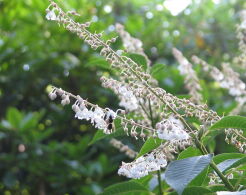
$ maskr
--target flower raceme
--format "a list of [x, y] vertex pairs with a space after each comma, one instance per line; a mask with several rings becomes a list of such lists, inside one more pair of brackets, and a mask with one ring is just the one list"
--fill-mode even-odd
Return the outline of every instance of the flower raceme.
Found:
[[[144, 126], [126, 118], [126, 116], [122, 117], [118, 114], [124, 115], [126, 111], [119, 109], [115, 112], [108, 108], [104, 109], [85, 100], [78, 95], [76, 96], [59, 88], [54, 87], [49, 94], [50, 100], [55, 100], [59, 95], [61, 98], [61, 104], [64, 106], [70, 104], [70, 97], [77, 99], [73, 105], [72, 104], [72, 109], [75, 113], [75, 118], [82, 120], [86, 120], [91, 122], [97, 129], [101, 129], [106, 134], [112, 133], [113, 129], [113, 123], [116, 118], [119, 118], [124, 125], [124, 129], [127, 135], [129, 135], [128, 130], [129, 132], [128, 124], [132, 126], [130, 130], [130, 135], [137, 138], [138, 136], [141, 138], [150, 137], [157, 134], [160, 139], [167, 140], [180, 140], [189, 139], [189, 134], [185, 130], [180, 120], [176, 119], [172, 116], [165, 120], [158, 123], [157, 122], [156, 129]], [[137, 128], [141, 129], [141, 133], [137, 132]]]
[[[54, 1], [50, 0], [50, 4], [46, 11], [47, 12], [46, 19], [54, 21], [63, 26], [69, 31], [76, 34], [95, 50], [99, 49], [101, 54], [112, 67], [119, 71], [119, 79], [117, 80], [110, 78], [102, 77], [101, 80], [104, 87], [112, 89], [119, 97], [121, 106], [125, 108], [127, 112], [132, 112], [137, 115], [137, 121], [126, 118], [125, 111], [119, 110], [115, 112], [108, 108], [104, 109], [68, 92], [54, 87], [49, 96], [53, 101], [58, 95], [62, 99], [61, 104], [64, 105], [70, 104], [70, 97], [77, 99], [71, 108], [75, 111], [75, 117], [81, 120], [88, 120], [97, 128], [102, 130], [106, 134], [111, 134], [114, 130], [114, 123], [115, 119], [119, 119], [126, 134], [136, 138], [140, 138], [144, 139], [149, 137], [158, 138], [167, 141], [160, 147], [130, 163], [123, 163], [119, 170], [119, 174], [134, 178], [139, 178], [153, 171], [159, 170], [167, 165], [167, 161], [172, 159], [172, 154], [188, 146], [193, 145], [192, 139], [198, 132], [195, 128], [186, 122], [185, 118], [196, 117], [201, 123], [201, 127], [207, 127], [220, 119], [216, 112], [208, 109], [206, 105], [197, 104], [200, 100], [199, 96], [194, 104], [191, 100], [185, 99], [180, 99], [161, 88], [157, 87], [157, 83], [148, 72], [130, 58], [114, 51], [110, 45], [116, 41], [116, 37], [106, 41], [102, 40], [102, 33], [91, 33], [88, 29], [90, 22], [82, 24], [75, 22], [70, 15], [77, 15], [76, 12], [64, 12]], [[232, 136], [237, 145], [245, 152], [246, 145], [243, 143], [238, 144], [237, 138], [241, 136]], [[113, 143], [120, 148], [123, 146], [117, 142]], [[233, 129], [227, 135], [233, 135]], [[189, 65], [189, 71], [192, 72], [192, 67]], [[198, 80], [195, 76], [192, 82]], [[196, 92], [200, 89], [197, 84]], [[187, 81], [187, 86], [192, 86]], [[159, 121], [155, 125], [154, 120]], [[187, 65], [182, 67], [187, 69]], [[179, 55], [180, 59], [184, 57]]]

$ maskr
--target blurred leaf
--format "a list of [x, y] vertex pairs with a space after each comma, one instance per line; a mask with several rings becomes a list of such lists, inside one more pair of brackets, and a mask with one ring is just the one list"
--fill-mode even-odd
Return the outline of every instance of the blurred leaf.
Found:
[[165, 65], [163, 64], [155, 64], [151, 67], [150, 74], [155, 78], [157, 77], [155, 76], [162, 73], [159, 72], [165, 71]]
[[146, 71], [147, 67], [147, 62], [144, 56], [139, 54], [133, 53], [125, 53], [127, 54], [123, 54], [130, 58], [139, 65], [141, 65], [144, 70]]
[[110, 69], [110, 65], [109, 64], [103, 57], [99, 56], [94, 56], [92, 57], [91, 57], [85, 65], [85, 67], [96, 67], [94, 68], [98, 67], [96, 68]]
[[7, 119], [10, 124], [15, 128], [19, 128], [20, 123], [22, 119], [22, 115], [16, 108], [12, 107], [10, 107], [7, 112]]
[[212, 155], [208, 153], [208, 155], [186, 158], [187, 159], [178, 160], [171, 162], [167, 167], [165, 173], [165, 178], [164, 178], [167, 183], [168, 184], [178, 192], [178, 194], [182, 194], [183, 191], [189, 183], [205, 169], [209, 164], [212, 159]]
[[138, 194], [142, 193], [149, 194], [154, 194], [148, 191], [144, 186], [138, 183], [131, 181], [126, 181], [128, 182], [124, 182], [116, 184], [115, 184], [106, 188], [103, 193], [100, 193], [100, 195], [114, 195], [125, 194], [138, 193]]

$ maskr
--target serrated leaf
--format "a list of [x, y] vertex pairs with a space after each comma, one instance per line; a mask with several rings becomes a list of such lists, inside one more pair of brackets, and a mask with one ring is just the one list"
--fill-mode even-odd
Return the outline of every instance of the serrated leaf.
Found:
[[246, 129], [246, 117], [238, 116], [227, 116], [225, 117], [224, 117], [219, 121], [212, 125], [209, 129], [212, 130], [226, 128], [231, 128]]
[[167, 183], [168, 184], [180, 194], [182, 194], [182, 193], [188, 184], [198, 175], [208, 166], [211, 160], [213, 155], [212, 154], [208, 154], [208, 155], [197, 156], [171, 162], [167, 167], [165, 172], [165, 176], [164, 178]]
[[118, 183], [113, 185], [106, 188], [103, 193], [100, 193], [100, 195], [118, 195], [134, 193], [138, 193], [138, 194], [142, 193], [149, 194], [153, 194], [147, 190], [144, 186], [136, 182], [132, 181], [128, 181], [126, 182]]
[[195, 148], [190, 146], [191, 147], [189, 147], [183, 151], [179, 154], [177, 160], [179, 160], [184, 159], [189, 157], [198, 156], [202, 155], [199, 149]]
[[147, 139], [146, 141], [140, 150], [137, 157], [135, 158], [137, 158], [155, 149], [160, 146], [163, 141], [164, 140], [158, 139], [160, 138], [155, 138], [155, 139], [151, 137], [152, 138]]

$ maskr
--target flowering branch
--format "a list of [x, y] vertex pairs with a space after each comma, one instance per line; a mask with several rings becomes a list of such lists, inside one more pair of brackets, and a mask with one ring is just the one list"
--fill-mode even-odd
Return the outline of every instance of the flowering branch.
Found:
[[[119, 118], [123, 124], [126, 124], [125, 129], [128, 124], [132, 124], [131, 135], [135, 137], [138, 135], [135, 128], [141, 128], [141, 134], [145, 136], [143, 129], [151, 133], [154, 138], [157, 132], [159, 138], [166, 139], [170, 145], [169, 147], [174, 146], [174, 152], [177, 147], [183, 147], [188, 144], [191, 145], [191, 134], [200, 150], [205, 154], [207, 153], [206, 149], [197, 137], [197, 130], [195, 130], [187, 123], [185, 118], [194, 117], [198, 118], [205, 126], [212, 124], [220, 119], [216, 112], [208, 109], [206, 105], [197, 105], [186, 99], [180, 99], [161, 88], [156, 87], [150, 74], [144, 71], [141, 66], [140, 66], [131, 59], [125, 56], [121, 56], [110, 47], [110, 44], [116, 41], [116, 37], [106, 41], [101, 40], [102, 33], [92, 33], [86, 29], [90, 26], [90, 22], [83, 24], [77, 23], [70, 17], [68, 13], [63, 12], [62, 10], [54, 1], [50, 0], [50, 5], [47, 10], [47, 19], [56, 21], [70, 31], [76, 34], [94, 49], [100, 48], [100, 55], [104, 56], [111, 66], [120, 70], [122, 75], [125, 75], [126, 81], [129, 85], [129, 90], [133, 92], [138, 97], [145, 98], [157, 105], [163, 111], [162, 116], [165, 111], [170, 115], [172, 113], [174, 119], [166, 118], [156, 124], [156, 131], [154, 127], [152, 112], [150, 107], [150, 116], [152, 120], [152, 127], [145, 126], [120, 116], [116, 113], [109, 109], [103, 109], [72, 94], [62, 90], [63, 94], [60, 94], [59, 89], [54, 88], [50, 98], [55, 97], [57, 91], [62, 98], [62, 104], [68, 104], [70, 99], [66, 97], [72, 97], [76, 99], [73, 109], [76, 113], [77, 118], [82, 119], [89, 119], [94, 123], [96, 127], [103, 129], [105, 133], [111, 133], [112, 129], [112, 123], [115, 118]], [[162, 167], [165, 167], [167, 163], [163, 145], [145, 156], [140, 157], [131, 163], [123, 163], [118, 173], [133, 178], [138, 178], [144, 176], [150, 172], [158, 170]], [[218, 172], [218, 174], [225, 183], [229, 190], [233, 190], [226, 180], [223, 179], [223, 174]], [[83, 112], [87, 104], [95, 110], [86, 111], [86, 117]], [[216, 172], [219, 170], [212, 161], [211, 166]], [[178, 122], [178, 121], [182, 121], [182, 125]], [[244, 143], [242, 146], [244, 151]]]
[[[136, 130], [137, 128], [141, 128], [141, 132], [139, 136], [142, 138], [146, 137], [144, 130], [152, 134], [155, 132], [155, 129], [139, 124], [131, 119], [130, 120], [126, 118], [125, 113], [123, 110], [119, 109], [115, 112], [107, 108], [105, 109], [101, 108], [97, 105], [93, 104], [88, 101], [83, 99], [79, 96], [76, 96], [68, 92], [56, 87], [52, 86], [52, 90], [49, 95], [49, 96], [53, 101], [57, 96], [57, 95], [61, 96], [62, 99], [61, 104], [64, 105], [70, 104], [70, 100], [69, 97], [76, 99], [76, 101], [73, 105], [72, 108], [75, 112], [76, 113], [75, 117], [79, 119], [83, 119], [90, 120], [94, 124], [95, 122], [95, 126], [100, 129], [103, 129], [106, 134], [112, 133], [113, 128], [112, 125], [110, 125], [110, 129], [109, 129], [108, 125], [112, 124], [113, 120], [117, 118], [121, 120], [121, 123], [123, 123], [125, 127], [124, 126], [124, 131], [128, 132], [127, 124], [130, 124], [132, 126], [130, 135], [137, 138], [138, 134]], [[93, 109], [89, 110], [87, 109], [87, 106], [89, 106]], [[122, 114], [125, 116], [123, 117], [118, 115], [118, 113]], [[109, 120], [110, 118], [111, 122], [106, 120]], [[92, 111], [94, 108], [94, 112]]]

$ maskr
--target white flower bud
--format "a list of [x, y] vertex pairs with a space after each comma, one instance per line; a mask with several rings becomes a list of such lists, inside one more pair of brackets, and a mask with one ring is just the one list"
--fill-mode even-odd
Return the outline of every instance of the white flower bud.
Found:
[[49, 94], [49, 98], [52, 100], [56, 99], [57, 96], [55, 92], [50, 92]]

